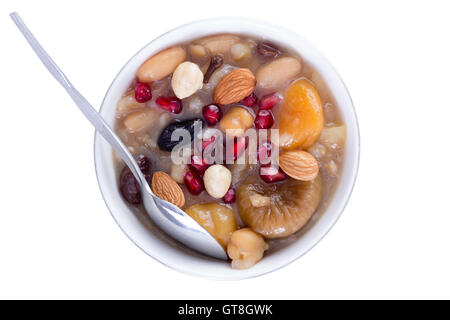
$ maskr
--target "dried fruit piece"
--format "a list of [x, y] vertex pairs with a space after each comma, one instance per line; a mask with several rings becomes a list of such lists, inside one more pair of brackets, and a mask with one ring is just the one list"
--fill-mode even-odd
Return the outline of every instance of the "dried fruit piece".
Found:
[[223, 62], [223, 58], [220, 56], [213, 56], [210, 61], [209, 67], [208, 68], [204, 76], [203, 82], [206, 83], [208, 83], [212, 75], [216, 70], [222, 66]]
[[172, 84], [172, 88], [175, 94], [179, 99], [183, 99], [189, 97], [202, 87], [203, 83], [203, 74], [197, 64], [190, 62], [186, 61], [178, 65], [173, 74], [171, 84]]
[[317, 160], [309, 153], [305, 151], [297, 150], [292, 151], [287, 151], [282, 153], [279, 157], [279, 164], [283, 171], [288, 175], [293, 178], [297, 180], [306, 181], [310, 181], [316, 178], [318, 174], [319, 170], [319, 166]]
[[152, 94], [150, 86], [147, 84], [139, 82], [137, 82], [135, 86], [135, 100], [139, 103], [144, 103], [152, 99]]
[[257, 87], [267, 89], [280, 87], [295, 79], [300, 75], [302, 67], [300, 61], [292, 57], [283, 57], [272, 61], [260, 67], [256, 73]]
[[185, 203], [185, 199], [184, 194], [177, 182], [172, 179], [169, 175], [165, 173], [160, 171], [154, 173], [152, 179], [151, 188], [155, 195], [162, 199], [171, 203], [181, 208]]
[[272, 127], [274, 123], [274, 118], [272, 113], [268, 110], [260, 110], [257, 115], [255, 119], [255, 124], [256, 128], [261, 129], [268, 129]]
[[214, 101], [219, 104], [223, 104], [223, 105], [235, 103], [240, 101], [252, 93], [255, 87], [255, 77], [249, 69], [241, 68], [232, 71], [223, 78], [219, 83], [216, 88], [214, 92]]
[[204, 187], [203, 182], [200, 177], [199, 177], [195, 175], [191, 172], [187, 172], [184, 177], [184, 182], [186, 187], [191, 194], [196, 195], [200, 194], [203, 191]]
[[231, 173], [229, 169], [222, 165], [217, 164], [211, 166], [205, 171], [204, 176], [204, 184], [205, 188], [209, 195], [210, 195], [214, 198], [219, 199], [225, 196], [231, 184], [232, 177]]
[[232, 259], [232, 268], [237, 269], [245, 269], [249, 268], [253, 266], [263, 257], [264, 251], [268, 249], [268, 244], [265, 242], [263, 237], [255, 232], [249, 228], [244, 228], [234, 231], [232, 234], [227, 248], [227, 252], [228, 256]]
[[119, 188], [122, 195], [127, 202], [131, 204], [136, 205], [140, 204], [141, 200], [141, 194], [140, 187], [132, 172], [128, 167], [124, 167], [121, 173], [119, 180]]
[[143, 155], [139, 155], [138, 158], [137, 162], [140, 169], [143, 174], [148, 182], [150, 181], [151, 167], [151, 161], [147, 157]]
[[[141, 194], [140, 187], [136, 179], [129, 168], [125, 166], [122, 171], [119, 180], [119, 188], [123, 197], [124, 197], [126, 201], [134, 205], [140, 204], [141, 200]], [[138, 165], [141, 171], [148, 182], [150, 182], [151, 166], [151, 162], [148, 158], [143, 155], [140, 155], [137, 160]]]
[[159, 137], [158, 141], [158, 145], [161, 150], [166, 151], [172, 151], [175, 146], [182, 141], [181, 137], [177, 140], [172, 140], [172, 135], [175, 130], [180, 129], [184, 129], [190, 132], [191, 142], [194, 138], [194, 132], [196, 127], [199, 127], [196, 129], [200, 132], [203, 125], [203, 121], [197, 117], [196, 119], [192, 119], [179, 122], [174, 122], [170, 124], [165, 128], [162, 131]]
[[[305, 225], [314, 213], [319, 205], [322, 195], [322, 183], [319, 175], [315, 180], [306, 182], [290, 179], [283, 183], [272, 185], [265, 185], [250, 175], [237, 190], [237, 202], [239, 213], [244, 223], [260, 234], [267, 238], [277, 238], [286, 237], [296, 232]], [[254, 207], [250, 199], [256, 194], [270, 198], [270, 206]]]
[[203, 107], [202, 112], [204, 120], [211, 126], [215, 125], [219, 122], [222, 117], [222, 113], [221, 108], [216, 105], [212, 104]]
[[319, 94], [311, 82], [306, 79], [300, 79], [291, 84], [288, 88], [284, 98], [280, 113], [279, 138], [280, 146], [286, 149], [291, 149], [298, 148], [305, 149], [312, 145], [318, 138], [323, 128], [324, 122], [322, 104]]
[[245, 108], [241, 107], [233, 107], [228, 111], [219, 123], [220, 129], [225, 133], [236, 136], [243, 136], [246, 130], [252, 127], [253, 121], [253, 116]]
[[267, 197], [257, 193], [255, 193], [249, 197], [251, 203], [253, 207], [265, 207], [270, 205], [271, 201], [270, 197]]
[[165, 110], [169, 112], [174, 114], [178, 114], [182, 112], [183, 108], [183, 105], [181, 100], [176, 97], [161, 97], [163, 96], [156, 98], [156, 104]]
[[186, 59], [186, 51], [182, 47], [176, 46], [162, 51], [151, 57], [142, 64], [137, 71], [136, 75], [139, 81], [142, 82], [148, 83], [159, 80], [164, 78], [173, 72], [178, 65]]
[[258, 53], [261, 55], [266, 58], [274, 58], [278, 57], [281, 53], [281, 51], [274, 45], [268, 42], [259, 42], [257, 48]]
[[238, 228], [233, 210], [224, 205], [214, 202], [212, 203], [205, 203], [191, 206], [186, 211], [186, 213], [199, 223], [204, 228], [225, 248], [227, 247], [231, 234]]

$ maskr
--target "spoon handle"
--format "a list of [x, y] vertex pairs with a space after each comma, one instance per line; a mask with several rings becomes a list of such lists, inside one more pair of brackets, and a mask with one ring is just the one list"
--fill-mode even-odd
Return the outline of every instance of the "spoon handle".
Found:
[[40, 59], [47, 69], [53, 76], [66, 90], [80, 110], [96, 129], [106, 140], [129, 167], [141, 186], [145, 186], [148, 185], [135, 160], [127, 148], [111, 128], [85, 98], [78, 92], [61, 70], [51, 58], [36, 39], [20, 17], [18, 13], [14, 12], [10, 14], [10, 16], [29, 44]]

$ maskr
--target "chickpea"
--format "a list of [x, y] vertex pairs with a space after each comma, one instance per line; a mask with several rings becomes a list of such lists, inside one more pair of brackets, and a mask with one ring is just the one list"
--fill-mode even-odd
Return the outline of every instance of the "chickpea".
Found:
[[232, 259], [232, 268], [237, 269], [246, 269], [251, 267], [257, 263], [263, 257], [264, 251], [268, 249], [268, 246], [263, 237], [249, 228], [243, 228], [236, 231], [232, 233], [227, 249], [228, 256]]
[[241, 107], [234, 107], [228, 111], [219, 123], [219, 128], [224, 132], [236, 136], [243, 136], [246, 130], [252, 127], [253, 123], [253, 116], [245, 108]]

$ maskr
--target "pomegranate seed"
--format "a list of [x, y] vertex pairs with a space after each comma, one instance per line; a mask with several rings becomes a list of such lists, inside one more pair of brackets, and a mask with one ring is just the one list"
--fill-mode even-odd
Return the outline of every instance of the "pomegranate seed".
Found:
[[272, 113], [268, 110], [260, 110], [257, 115], [255, 119], [255, 126], [259, 129], [266, 129], [271, 128], [274, 122], [274, 118]]
[[280, 103], [281, 99], [280, 95], [277, 93], [271, 93], [273, 94], [269, 94], [262, 97], [259, 103], [259, 106], [260, 110], [269, 110], [271, 109], [279, 103]]
[[181, 112], [183, 108], [182, 101], [179, 99], [175, 97], [161, 97], [163, 96], [156, 98], [156, 104], [158, 105], [167, 111], [168, 111], [172, 113], [177, 114], [181, 113]]
[[188, 190], [191, 194], [196, 195], [200, 194], [202, 192], [204, 188], [202, 180], [191, 172], [187, 172], [184, 177], [184, 182]]
[[260, 175], [261, 179], [267, 183], [272, 183], [284, 180], [287, 177], [285, 173], [279, 168], [274, 167], [269, 165], [262, 165], [260, 169]]
[[192, 155], [191, 158], [191, 162], [188, 166], [190, 169], [192, 171], [199, 175], [202, 175], [206, 170], [209, 166], [209, 164], [202, 158], [200, 156]]
[[136, 101], [140, 103], [144, 103], [152, 99], [152, 95], [151, 90], [149, 85], [144, 83], [138, 82], [137, 82], [135, 86], [135, 97]]
[[[235, 160], [244, 152], [248, 145], [248, 137], [234, 137], [233, 144], [233, 154], [229, 154], [228, 152], [225, 158], [226, 159], [231, 159]], [[224, 148], [225, 153], [227, 151], [226, 149], [228, 148]]]
[[236, 192], [234, 188], [232, 187], [231, 186], [223, 198], [224, 203], [230, 204], [235, 202], [236, 198]]
[[252, 107], [256, 104], [257, 100], [255, 93], [252, 93], [251, 95], [247, 97], [243, 100], [241, 101], [241, 105], [242, 104], [248, 107]]
[[205, 140], [207, 139], [203, 139], [202, 142], [202, 151], [206, 151], [204, 150], [215, 141], [215, 136], [210, 137], [212, 138]]
[[202, 112], [204, 118], [207, 123], [212, 126], [218, 123], [219, 121], [222, 117], [222, 113], [221, 108], [216, 105], [212, 104], [203, 107]]
[[273, 147], [271, 142], [270, 141], [266, 141], [258, 146], [257, 151], [257, 158], [262, 164], [266, 164], [270, 161], [272, 149]]

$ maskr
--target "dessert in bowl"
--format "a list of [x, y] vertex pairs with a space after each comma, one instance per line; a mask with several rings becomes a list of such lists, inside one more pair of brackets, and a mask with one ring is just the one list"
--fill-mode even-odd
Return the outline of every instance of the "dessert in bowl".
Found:
[[[212, 278], [233, 279], [255, 276], [280, 268], [308, 251], [334, 224], [349, 198], [356, 176], [359, 157], [359, 136], [356, 118], [348, 92], [334, 69], [311, 45], [294, 33], [265, 23], [234, 18], [222, 18], [192, 23], [173, 30], [150, 43], [129, 61], [114, 80], [103, 102], [101, 113], [136, 158], [156, 195], [179, 206], [210, 232], [227, 251], [231, 264], [195, 253], [166, 235], [155, 226], [140, 205], [139, 190], [131, 173], [113, 153], [110, 147], [97, 134], [95, 147], [96, 165], [100, 188], [111, 213], [126, 234], [142, 249], [151, 256], [174, 269]], [[179, 128], [187, 132], [188, 140], [173, 136]]]

